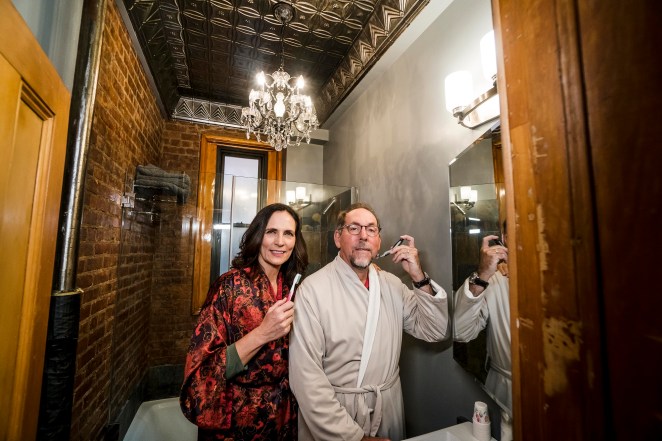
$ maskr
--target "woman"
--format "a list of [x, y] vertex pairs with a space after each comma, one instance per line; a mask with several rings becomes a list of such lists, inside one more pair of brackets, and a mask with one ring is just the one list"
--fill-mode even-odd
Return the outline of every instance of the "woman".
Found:
[[295, 440], [297, 433], [297, 405], [288, 383], [288, 336], [294, 315], [293, 302], [286, 300], [289, 289], [296, 274], [303, 274], [308, 262], [305, 242], [302, 236], [299, 218], [293, 209], [284, 204], [272, 204], [259, 211], [242, 238], [239, 253], [232, 262], [232, 268], [213, 282], [198, 318], [186, 359], [185, 376], [180, 397], [180, 405], [185, 416], [199, 427], [197, 440]]

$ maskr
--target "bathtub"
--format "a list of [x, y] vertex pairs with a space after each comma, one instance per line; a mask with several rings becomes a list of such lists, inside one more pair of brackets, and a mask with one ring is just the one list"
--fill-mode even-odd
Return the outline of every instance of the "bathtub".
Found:
[[197, 441], [197, 427], [185, 418], [180, 409], [178, 398], [168, 398], [159, 400], [149, 401], [142, 403], [131, 423], [124, 438], [124, 441]]

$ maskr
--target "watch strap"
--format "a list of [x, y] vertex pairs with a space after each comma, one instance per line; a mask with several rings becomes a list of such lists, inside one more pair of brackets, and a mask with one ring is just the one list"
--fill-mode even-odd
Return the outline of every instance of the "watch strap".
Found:
[[469, 280], [469, 284], [472, 284], [480, 286], [485, 289], [489, 286], [489, 282], [486, 281], [478, 277], [478, 276], [477, 272], [474, 272], [470, 275]]
[[415, 282], [413, 282], [413, 286], [420, 289], [422, 287], [430, 284], [431, 282], [431, 280], [427, 273], [424, 272], [424, 277], [421, 281]]

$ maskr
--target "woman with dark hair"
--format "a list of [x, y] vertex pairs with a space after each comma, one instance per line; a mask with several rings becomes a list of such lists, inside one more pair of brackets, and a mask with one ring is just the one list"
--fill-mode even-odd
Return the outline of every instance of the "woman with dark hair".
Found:
[[294, 316], [293, 302], [288, 300], [289, 289], [297, 272], [303, 274], [309, 262], [298, 215], [291, 207], [283, 204], [271, 204], [259, 211], [242, 237], [240, 251], [232, 262], [232, 268], [212, 284], [198, 318], [188, 351], [185, 368], [185, 377], [180, 396], [180, 404], [184, 415], [198, 427], [198, 440], [297, 440], [297, 405], [288, 385], [288, 336]]

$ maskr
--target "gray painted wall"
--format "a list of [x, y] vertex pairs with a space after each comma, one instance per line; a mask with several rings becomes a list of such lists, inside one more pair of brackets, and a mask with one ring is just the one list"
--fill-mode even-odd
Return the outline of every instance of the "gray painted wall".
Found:
[[[451, 255], [448, 180], [448, 163], [486, 130], [490, 124], [474, 130], [464, 128], [445, 110], [444, 81], [447, 74], [457, 70], [468, 70], [472, 72], [476, 92], [486, 90], [491, 84], [482, 76], [479, 39], [493, 27], [490, 0], [454, 0], [390, 67], [366, 88], [341, 115], [334, 115], [329, 129], [330, 141], [324, 146], [324, 184], [358, 186], [360, 200], [370, 203], [380, 216], [383, 227], [383, 247], [388, 247], [399, 234], [408, 233], [415, 237], [424, 269], [451, 294]], [[427, 344], [406, 336], [401, 357], [401, 373], [404, 391], [408, 433], [410, 437], [455, 424], [458, 416], [471, 417], [474, 400], [489, 402], [493, 420], [498, 421], [497, 408], [479, 386], [452, 358], [451, 339], [439, 344]], [[403, 271], [386, 262], [383, 267], [410, 282]]]
[[323, 145], [309, 144], [302, 142], [300, 146], [293, 146], [287, 147], [286, 156], [286, 180], [292, 182], [304, 183], [323, 184]]
[[66, 87], [71, 91], [73, 83], [82, 10], [83, 0], [12, 0], [14, 5], [22, 16], [40, 44], [42, 48], [55, 67]]

